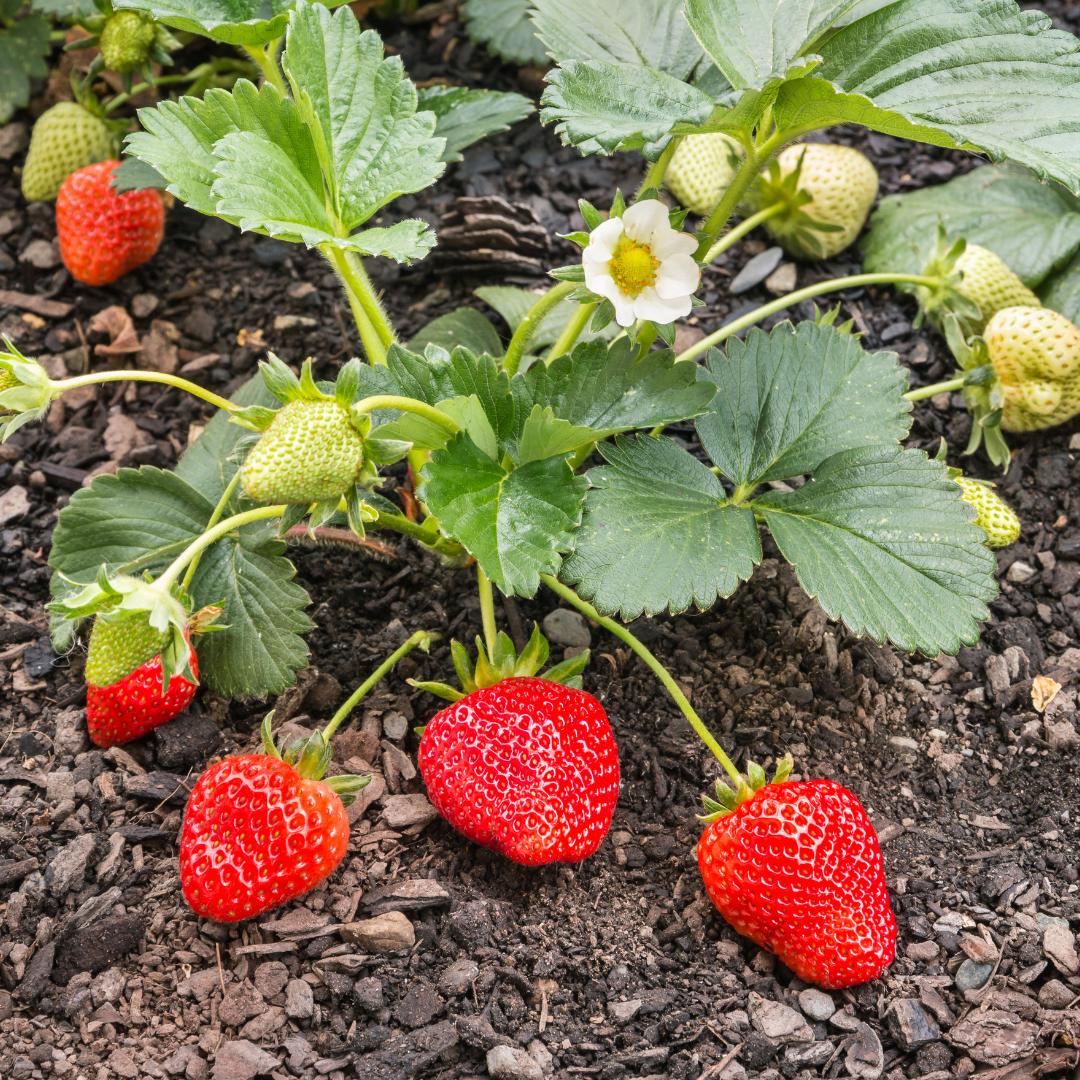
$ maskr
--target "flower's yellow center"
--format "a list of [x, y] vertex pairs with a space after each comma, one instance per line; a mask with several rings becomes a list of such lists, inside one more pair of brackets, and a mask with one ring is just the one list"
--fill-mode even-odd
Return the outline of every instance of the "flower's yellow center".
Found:
[[659, 260], [654, 257], [648, 245], [623, 237], [616, 246], [614, 254], [609, 264], [611, 275], [621, 291], [632, 298], [637, 298], [645, 288], [655, 285], [656, 271], [660, 265]]

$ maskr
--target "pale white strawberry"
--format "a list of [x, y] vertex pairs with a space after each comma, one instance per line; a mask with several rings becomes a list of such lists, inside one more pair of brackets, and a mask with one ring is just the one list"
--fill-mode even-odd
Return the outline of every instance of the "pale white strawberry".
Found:
[[975, 326], [976, 333], [981, 331], [989, 319], [997, 312], [1005, 308], [1016, 307], [1040, 307], [1040, 301], [1034, 292], [1027, 287], [999, 256], [984, 247], [969, 243], [964, 252], [955, 262], [955, 269], [963, 272], [963, 281], [956, 287], [958, 291], [976, 304], [981, 309], [983, 320], [982, 326]]
[[721, 132], [685, 136], [676, 149], [666, 171], [665, 182], [670, 192], [682, 206], [701, 218], [711, 213], [734, 178], [743, 151], [737, 141]]

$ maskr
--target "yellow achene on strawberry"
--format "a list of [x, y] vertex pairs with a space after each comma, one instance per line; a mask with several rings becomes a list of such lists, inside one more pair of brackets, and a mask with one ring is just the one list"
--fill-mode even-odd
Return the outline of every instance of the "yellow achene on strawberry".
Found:
[[1013, 543], [1018, 539], [1021, 529], [1021, 522], [1015, 513], [993, 489], [993, 486], [967, 477], [960, 476], [955, 479], [963, 491], [962, 498], [977, 510], [976, 523], [988, 533], [987, 546], [994, 548], [1001, 548]]
[[964, 251], [955, 262], [954, 269], [963, 272], [963, 280], [956, 287], [957, 291], [977, 305], [982, 313], [982, 323], [974, 326], [975, 332], [981, 332], [991, 317], [1002, 309], [1014, 307], [1041, 307], [1039, 299], [1020, 279], [997, 254], [979, 245], [969, 243]]
[[1000, 427], [1006, 431], [1028, 431], [1044, 429], [1065, 422], [1080, 412], [1080, 330], [1066, 317], [1046, 307], [1018, 306], [999, 310], [989, 321], [983, 334], [990, 360], [1001, 385], [1004, 402]]

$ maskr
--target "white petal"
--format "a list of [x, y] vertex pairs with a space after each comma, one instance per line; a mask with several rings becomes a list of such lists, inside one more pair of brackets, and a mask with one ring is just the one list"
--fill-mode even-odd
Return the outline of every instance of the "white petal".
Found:
[[613, 301], [620, 299], [623, 295], [611, 275], [605, 271], [590, 271], [590, 268], [586, 267], [585, 278], [586, 287], [597, 294]]
[[623, 327], [630, 327], [635, 321], [635, 315], [636, 302], [616, 289], [617, 295], [607, 297], [612, 301], [615, 308], [617, 323]]
[[693, 255], [698, 246], [698, 241], [688, 233], [676, 233], [672, 229], [669, 234], [661, 238], [657, 238], [652, 247], [653, 254], [657, 259], [663, 260], [673, 255], [678, 254]]
[[664, 325], [689, 314], [692, 307], [689, 295], [675, 299], [662, 299], [654, 288], [649, 287], [644, 289], [634, 303], [634, 312], [638, 318]]
[[661, 298], [666, 300], [689, 295], [697, 289], [700, 283], [700, 270], [689, 254], [675, 254], [663, 260], [657, 272], [655, 287], [657, 293]]
[[623, 231], [623, 224], [620, 218], [613, 218], [604, 222], [591, 232], [589, 244], [584, 251], [592, 253], [597, 259], [609, 260], [613, 256], [615, 248], [621, 238]]
[[630, 239], [651, 245], [664, 241], [672, 230], [668, 218], [668, 208], [660, 200], [646, 200], [637, 203], [626, 210], [622, 219], [625, 233]]

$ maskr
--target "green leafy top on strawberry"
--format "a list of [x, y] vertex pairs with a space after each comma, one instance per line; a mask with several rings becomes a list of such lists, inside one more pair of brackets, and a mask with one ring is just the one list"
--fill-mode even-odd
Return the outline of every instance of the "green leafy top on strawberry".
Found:
[[[42, 366], [35, 360], [26, 357], [18, 351], [5, 335], [2, 340], [6, 350], [0, 350], [0, 442], [6, 441], [16, 431], [25, 424], [42, 419], [47, 412], [52, 399], [50, 378]], [[9, 413], [7, 420], [2, 418]]]
[[769, 784], [778, 785], [787, 782], [793, 770], [793, 758], [789, 752], [778, 762], [772, 781], [767, 781], [765, 772], [757, 763], [747, 760], [747, 779], [740, 782], [738, 788], [734, 790], [718, 779], [715, 786], [716, 799], [704, 794], [702, 800], [706, 813], [697, 817], [703, 822], [711, 823], [734, 811], [742, 804], [752, 798], [756, 793]]
[[529, 641], [519, 657], [511, 640], [505, 632], [498, 632], [490, 657], [481, 638], [477, 636], [477, 661], [473, 666], [464, 645], [455, 640], [451, 641], [451, 654], [456, 672], [462, 687], [461, 691], [445, 683], [407, 680], [410, 684], [451, 702], [455, 702], [478, 689], [493, 686], [507, 678], [520, 677], [536, 677], [580, 689], [582, 682], [580, 674], [588, 664], [589, 651], [554, 665], [542, 674], [537, 674], [548, 660], [550, 649], [548, 642], [534, 622], [533, 631]]

